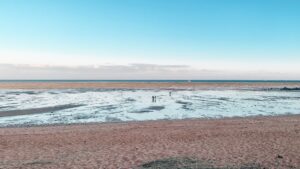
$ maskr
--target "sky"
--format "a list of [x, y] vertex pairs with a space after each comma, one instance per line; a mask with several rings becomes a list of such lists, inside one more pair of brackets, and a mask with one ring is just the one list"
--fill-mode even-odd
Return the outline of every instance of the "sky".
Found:
[[300, 80], [300, 0], [294, 0], [25, 0], [0, 0], [0, 79], [162, 79], [247, 80]]

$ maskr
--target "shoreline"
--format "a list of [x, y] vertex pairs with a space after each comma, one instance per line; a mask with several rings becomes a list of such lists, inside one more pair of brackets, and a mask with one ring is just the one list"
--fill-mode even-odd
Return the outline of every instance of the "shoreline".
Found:
[[200, 160], [212, 162], [213, 165], [218, 167], [233, 166], [237, 167], [246, 164], [258, 164], [267, 168], [276, 168], [288, 169], [300, 167], [300, 149], [296, 148], [300, 146], [300, 115], [293, 116], [289, 116], [245, 118], [218, 119], [214, 120], [209, 119], [158, 121], [137, 122], [129, 123], [116, 123], [94, 124], [59, 126], [49, 126], [13, 128], [0, 128], [0, 159], [4, 159], [0, 162], [0, 168], [70, 168], [74, 167], [87, 168], [105, 168], [109, 169], [120, 168], [133, 168], [148, 162], [165, 158], [180, 157], [195, 157]]
[[[25, 124], [16, 125], [2, 126], [0, 126], [0, 130], [4, 128], [30, 128], [49, 127], [57, 127], [55, 126], [61, 127], [65, 127], [70, 126], [70, 127], [74, 126], [74, 127], [78, 126], [101, 125], [114, 125], [114, 124], [118, 125], [135, 124], [139, 124], [155, 122], [170, 122], [191, 121], [205, 121], [209, 120], [213, 121], [222, 120], [234, 120], [257, 119], [276, 118], [280, 118], [291, 117], [300, 118], [300, 111], [299, 114], [289, 114], [269, 115], [257, 115], [243, 116], [223, 117], [214, 117], [216, 118], [210, 117], [194, 118], [174, 119], [167, 119], [147, 120], [141, 120], [123, 121], [119, 121], [99, 122], [93, 122], [63, 123], [42, 124], [27, 125]], [[11, 116], [6, 116], [9, 117]]]
[[[214, 166], [221, 168], [231, 166], [237, 168], [244, 165], [253, 164], [268, 168], [294, 169], [300, 167], [300, 124], [300, 114], [284, 114], [282, 115], [261, 115], [206, 118], [170, 119], [133, 121], [76, 123], [66, 124], [62, 123], [35, 125], [17, 125], [0, 127], [0, 168], [48, 168], [52, 169], [63, 168], [105, 168], [109, 169], [122, 168], [135, 168], [155, 160], [186, 157], [198, 159], [205, 162], [209, 162]], [[0, 90], [6, 86], [13, 90], [21, 88], [28, 89], [96, 89], [151, 89], [169, 89], [173, 88], [186, 90], [193, 89], [236, 89], [251, 88], [258, 89], [263, 88], [268, 89], [272, 88], [281, 89], [285, 87], [298, 89], [300, 83], [252, 83], [248, 84], [234, 83], [120, 83], [42, 83], [14, 84], [0, 83]], [[32, 110], [37, 113], [52, 110], [67, 108], [75, 105], [62, 105], [60, 106], [20, 110], [13, 113], [28, 113]], [[10, 114], [13, 111], [5, 111]]]

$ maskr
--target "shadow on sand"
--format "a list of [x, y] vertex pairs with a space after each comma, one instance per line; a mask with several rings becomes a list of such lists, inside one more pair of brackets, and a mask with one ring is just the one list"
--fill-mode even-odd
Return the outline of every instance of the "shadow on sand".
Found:
[[161, 159], [146, 163], [136, 168], [137, 169], [265, 169], [265, 168], [257, 164], [249, 164], [237, 167], [233, 167], [227, 166], [229, 167], [215, 167], [211, 164], [207, 162], [199, 160], [192, 158], [182, 157], [184, 158], [173, 158]]

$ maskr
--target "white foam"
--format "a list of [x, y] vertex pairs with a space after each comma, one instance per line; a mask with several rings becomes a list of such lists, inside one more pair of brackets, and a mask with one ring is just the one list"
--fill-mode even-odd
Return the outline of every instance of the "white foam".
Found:
[[[195, 118], [210, 117], [208, 118], [242, 116], [265, 115], [296, 114], [300, 114], [300, 92], [268, 91], [227, 90], [187, 90], [173, 91], [171, 97], [168, 90], [87, 90], [74, 89], [70, 90], [0, 90], [0, 111], [9, 110], [37, 108], [54, 106], [68, 104], [83, 104], [84, 106], [48, 113], [6, 117], [0, 117], [0, 126], [31, 124], [29, 125], [40, 124], [71, 123], [102, 122], [122, 120], [120, 121], [128, 121], [135, 120], [140, 121], [147, 120], [170, 119]], [[141, 111], [148, 110], [152, 106], [164, 106], [163, 110], [153, 110], [149, 112]], [[152, 103], [152, 96], [157, 96], [157, 103]]]

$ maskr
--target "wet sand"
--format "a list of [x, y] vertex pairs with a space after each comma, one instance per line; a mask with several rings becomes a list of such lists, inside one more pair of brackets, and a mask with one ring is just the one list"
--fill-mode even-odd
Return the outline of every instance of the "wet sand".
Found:
[[65, 105], [61, 105], [49, 107], [36, 108], [26, 109], [16, 110], [0, 111], [0, 117], [17, 116], [22, 115], [39, 114], [44, 113], [53, 112], [66, 109], [73, 108], [81, 106], [82, 105], [78, 105], [69, 104]]
[[161, 121], [136, 122], [124, 123], [112, 123], [58, 126], [31, 127], [25, 128], [0, 128], [0, 168], [103, 168], [107, 169], [124, 168], [131, 168], [153, 160], [172, 157], [195, 157], [201, 160], [210, 162], [216, 166], [239, 166], [243, 164], [257, 163], [267, 168], [300, 168], [300, 115], [291, 115], [289, 116], [267, 117], [233, 118], [214, 120], [205, 119], [193, 120]]
[[65, 89], [88, 88], [92, 88], [115, 89], [173, 89], [219, 89], [217, 88], [225, 89], [237, 89], [242, 88], [240, 89], [247, 88], [256, 89], [267, 88], [265, 89], [272, 88], [281, 88], [285, 87], [292, 88], [300, 87], [300, 82], [222, 82], [218, 83], [210, 82], [194, 82], [190, 83], [186, 82], [180, 82], [178, 83], [172, 82], [116, 82], [0, 82], [0, 89]]

